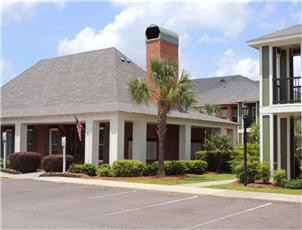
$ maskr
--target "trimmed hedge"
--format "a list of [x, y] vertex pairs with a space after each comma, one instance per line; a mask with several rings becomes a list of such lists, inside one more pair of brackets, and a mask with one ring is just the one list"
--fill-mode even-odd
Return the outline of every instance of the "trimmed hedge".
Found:
[[167, 175], [181, 175], [185, 174], [185, 165], [183, 164], [179, 161], [174, 160], [172, 161], [164, 161], [164, 167], [166, 176]]
[[140, 176], [143, 174], [143, 170], [144, 166], [143, 163], [137, 160], [115, 160], [112, 167], [112, 172], [113, 176], [120, 177], [127, 177]]
[[[171, 161], [164, 161], [164, 167], [166, 176], [167, 175], [182, 175], [186, 173], [189, 173], [202, 174], [206, 171], [207, 165], [208, 164], [204, 161], [196, 160], [175, 160]], [[141, 176], [139, 175], [148, 176], [152, 176], [157, 175], [158, 171], [158, 162], [154, 162], [150, 164], [145, 164], [143, 165], [142, 174], [139, 173], [135, 175], [133, 175], [130, 173], [123, 173], [123, 174], [127, 174], [127, 176]], [[134, 161], [132, 160], [122, 160], [118, 161], [115, 162], [119, 162], [122, 161], [123, 165], [130, 164], [129, 162]], [[112, 176], [118, 176], [122, 175], [119, 173], [116, 174], [114, 170], [113, 171], [111, 175]], [[131, 166], [127, 166], [128, 168]], [[117, 163], [120, 164], [122, 163]], [[115, 167], [114, 165], [113, 168]]]
[[179, 160], [179, 161], [183, 166], [185, 169], [185, 173], [203, 174], [204, 174], [207, 169], [207, 163], [206, 161], [198, 160]]
[[150, 164], [145, 164], [143, 170], [143, 175], [146, 176], [152, 176], [157, 175], [158, 169], [158, 162], [154, 162]]
[[288, 180], [286, 179], [282, 181], [281, 186], [288, 189], [302, 189], [302, 179], [296, 179]]
[[37, 172], [35, 171], [39, 168], [42, 156], [41, 154], [34, 152], [18, 152], [9, 155], [10, 168], [11, 168], [22, 173]]
[[96, 170], [96, 175], [99, 176], [110, 176], [112, 175], [112, 171], [110, 166], [107, 164], [103, 164], [99, 166]]
[[85, 163], [87, 164], [73, 164], [70, 166], [68, 171], [74, 173], [81, 173], [91, 176], [95, 176], [96, 174], [96, 166], [93, 164]]
[[[62, 172], [63, 170], [63, 155], [59, 154], [53, 154], [52, 155], [44, 156], [42, 159], [41, 167], [47, 172]], [[71, 155], [66, 155], [66, 170], [68, 169], [73, 162], [73, 156]]]

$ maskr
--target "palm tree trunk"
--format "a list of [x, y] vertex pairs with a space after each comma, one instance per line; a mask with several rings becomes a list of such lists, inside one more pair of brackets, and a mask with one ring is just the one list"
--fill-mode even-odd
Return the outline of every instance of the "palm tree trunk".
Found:
[[158, 118], [157, 131], [159, 139], [159, 146], [158, 165], [159, 165], [158, 172], [158, 176], [160, 177], [165, 176], [164, 163], [164, 142], [166, 134], [167, 128], [166, 129], [167, 123], [167, 110], [165, 107], [159, 106], [158, 111]]

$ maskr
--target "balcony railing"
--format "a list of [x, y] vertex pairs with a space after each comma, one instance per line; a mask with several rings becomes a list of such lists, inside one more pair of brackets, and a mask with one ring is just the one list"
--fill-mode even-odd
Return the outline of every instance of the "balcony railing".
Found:
[[301, 76], [296, 76], [298, 77], [280, 78], [274, 78], [273, 81], [273, 104], [281, 104], [300, 103], [301, 101]]

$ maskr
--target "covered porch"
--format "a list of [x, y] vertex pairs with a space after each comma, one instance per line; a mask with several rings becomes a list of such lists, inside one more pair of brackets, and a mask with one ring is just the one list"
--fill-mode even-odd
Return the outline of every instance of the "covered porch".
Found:
[[[156, 116], [137, 115], [126, 113], [116, 113], [114, 114], [94, 115], [79, 115], [78, 117], [84, 128], [81, 142], [79, 139], [74, 118], [68, 116], [57, 118], [30, 119], [1, 125], [1, 132], [8, 132], [7, 154], [22, 151], [33, 151], [38, 152], [44, 155], [55, 154], [62, 154], [61, 137], [66, 135], [66, 153], [74, 156], [74, 161], [78, 163], [92, 163], [97, 165], [103, 163], [111, 164], [118, 159], [136, 159], [146, 163], [158, 160], [158, 138], [156, 130]], [[168, 118], [168, 129], [165, 142], [165, 160], [190, 159], [194, 157], [195, 152], [203, 148], [204, 140], [207, 136], [214, 133], [219, 134], [224, 134], [226, 129], [228, 130], [227, 134], [235, 141], [236, 134], [236, 127], [234, 124], [224, 125], [219, 123], [211, 122]], [[1, 153], [3, 156], [3, 147]]]

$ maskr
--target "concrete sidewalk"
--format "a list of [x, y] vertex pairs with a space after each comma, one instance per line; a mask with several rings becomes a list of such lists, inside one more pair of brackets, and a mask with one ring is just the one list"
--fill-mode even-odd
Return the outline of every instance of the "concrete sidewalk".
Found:
[[188, 184], [184, 184], [181, 186], [192, 187], [198, 187], [198, 188], [202, 187], [206, 187], [214, 185], [220, 185], [229, 184], [234, 182], [238, 180], [236, 179], [228, 179], [230, 180], [226, 180], [212, 181], [204, 182], [194, 183]]
[[186, 194], [204, 195], [221, 197], [240, 198], [250, 199], [265, 200], [275, 201], [294, 202], [302, 203], [302, 195], [293, 195], [272, 193], [254, 192], [250, 192], [230, 190], [203, 188], [184, 185], [164, 185], [148, 184], [127, 182], [123, 182], [110, 180], [94, 179], [73, 178], [63, 177], [37, 177], [36, 175], [32, 177], [20, 177], [20, 175], [15, 175], [4, 173], [0, 173], [1, 177], [16, 179], [30, 179], [38, 181], [42, 181], [58, 183], [68, 183], [88, 185], [101, 186], [136, 189], [145, 190], [165, 192], [181, 193]]

